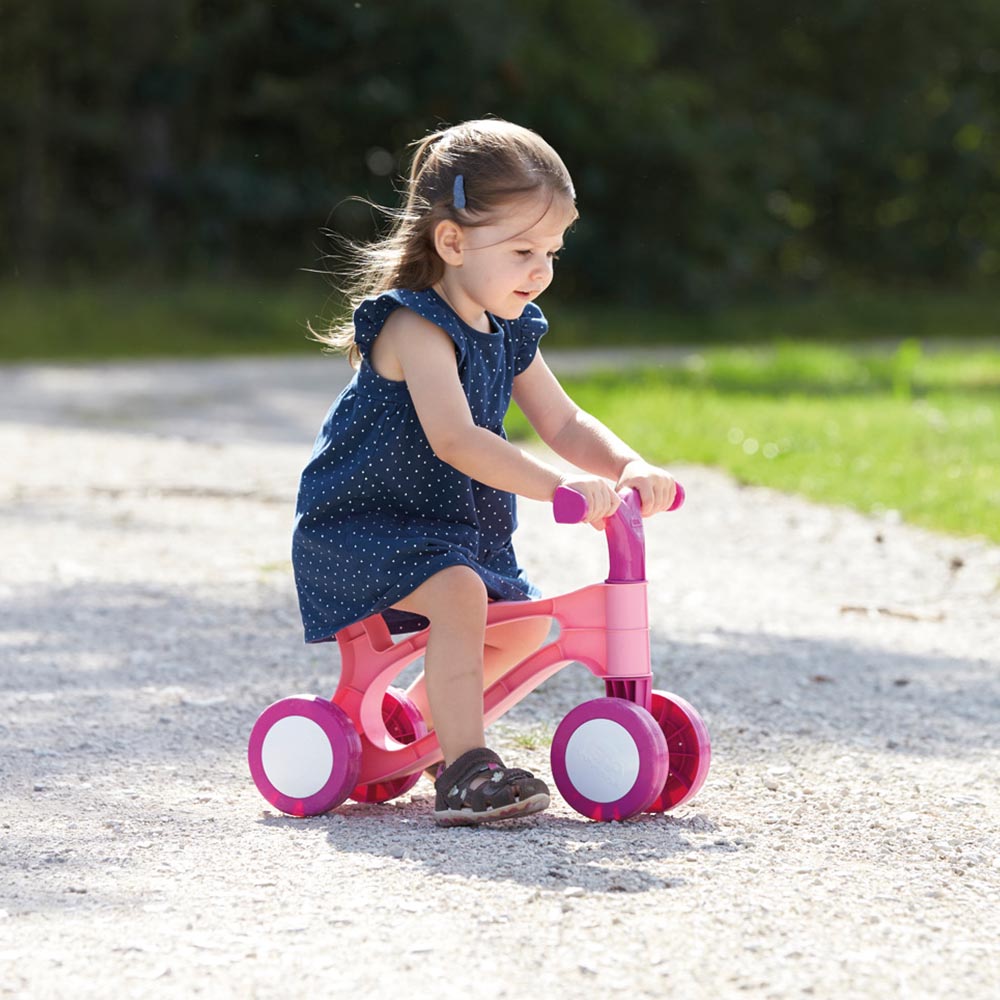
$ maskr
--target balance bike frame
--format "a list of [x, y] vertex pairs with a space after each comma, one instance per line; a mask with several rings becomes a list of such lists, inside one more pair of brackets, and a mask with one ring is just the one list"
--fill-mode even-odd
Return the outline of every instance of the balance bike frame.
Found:
[[[639, 494], [625, 489], [619, 509], [605, 523], [610, 565], [608, 580], [557, 597], [528, 601], [497, 601], [488, 605], [487, 626], [540, 617], [556, 619], [561, 629], [558, 637], [529, 655], [484, 691], [484, 722], [488, 726], [570, 662], [580, 662], [605, 683], [606, 696], [625, 699], [650, 711], [652, 690], [644, 535]], [[428, 628], [396, 643], [379, 613], [336, 633], [342, 660], [341, 678], [332, 699], [351, 719], [362, 741], [359, 785], [390, 781], [418, 772], [441, 758], [438, 737], [433, 731], [404, 746], [390, 735], [383, 720], [383, 698], [394, 677], [425, 652]], [[587, 509], [582, 495], [562, 486], [554, 496], [554, 518], [562, 524], [583, 521]], [[672, 510], [683, 504], [684, 492], [679, 483]]]

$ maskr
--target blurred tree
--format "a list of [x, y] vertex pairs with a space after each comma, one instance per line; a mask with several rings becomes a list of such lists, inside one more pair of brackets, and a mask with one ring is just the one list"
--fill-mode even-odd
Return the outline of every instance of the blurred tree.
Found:
[[319, 232], [325, 223], [356, 238], [371, 236], [378, 222], [351, 194], [391, 203], [409, 143], [441, 124], [492, 113], [538, 129], [563, 154], [577, 183], [582, 216], [561, 269], [562, 290], [639, 301], [715, 302], [727, 296], [841, 280], [970, 282], [1000, 274], [1000, 5], [993, 0], [955, 0], [947, 7], [918, 0], [839, 0], [823, 6], [767, 0], [665, 4], [652, 0], [409, 0], [293, 0], [279, 4], [257, 0], [94, 0], [69, 6], [50, 0], [0, 0], [0, 262], [5, 272], [60, 279], [97, 273], [249, 273], [282, 276], [313, 264], [328, 249]]

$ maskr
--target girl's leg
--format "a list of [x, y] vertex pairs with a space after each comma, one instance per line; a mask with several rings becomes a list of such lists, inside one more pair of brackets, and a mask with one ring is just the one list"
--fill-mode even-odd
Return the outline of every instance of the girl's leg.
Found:
[[546, 808], [551, 799], [547, 784], [520, 768], [507, 768], [497, 754], [485, 747], [483, 708], [484, 649], [487, 596], [484, 584], [474, 570], [460, 566], [444, 569], [425, 582], [395, 607], [425, 616], [431, 621], [425, 656], [426, 697], [434, 717], [445, 769], [436, 775], [434, 818], [442, 826], [498, 821], [536, 813]]
[[[542, 645], [548, 635], [551, 625], [551, 618], [534, 618], [491, 626], [485, 634], [485, 640], [482, 651], [483, 667], [483, 678], [480, 693], [480, 706], [482, 701], [482, 692]], [[406, 692], [418, 709], [429, 728], [433, 728], [435, 716], [426, 687], [430, 675], [425, 671], [425, 677], [417, 679]]]
[[430, 578], [394, 607], [424, 615], [431, 623], [425, 657], [426, 698], [428, 706], [417, 704], [422, 711], [428, 707], [435, 723], [445, 763], [450, 764], [467, 751], [485, 746], [483, 703], [484, 640], [487, 600], [486, 588], [478, 575], [469, 567], [457, 566], [445, 569]]
[[545, 642], [551, 627], [552, 619], [539, 617], [505, 623], [490, 627], [486, 632], [484, 654], [484, 689], [504, 676], [510, 669], [536, 650]]

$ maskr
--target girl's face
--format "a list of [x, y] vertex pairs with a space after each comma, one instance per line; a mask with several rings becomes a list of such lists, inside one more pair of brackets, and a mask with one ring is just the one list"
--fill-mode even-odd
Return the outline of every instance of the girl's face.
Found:
[[460, 235], [461, 251], [457, 265], [447, 269], [444, 283], [453, 296], [457, 292], [468, 301], [461, 304], [483, 310], [504, 319], [518, 319], [527, 303], [537, 298], [552, 282], [554, 262], [563, 245], [564, 233], [577, 216], [574, 204], [563, 195], [551, 196], [546, 192], [513, 202], [494, 224], [478, 227], [462, 227]]

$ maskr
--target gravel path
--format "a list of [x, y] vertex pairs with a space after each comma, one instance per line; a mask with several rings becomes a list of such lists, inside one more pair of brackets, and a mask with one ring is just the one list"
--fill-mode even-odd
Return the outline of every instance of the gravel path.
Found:
[[[299, 359], [84, 367], [0, 368], [0, 994], [29, 997], [350, 996], [575, 998], [594, 990], [658, 997], [994, 997], [1000, 993], [1000, 549], [737, 485], [714, 470], [677, 468], [691, 498], [682, 512], [647, 522], [657, 684], [681, 694], [702, 710], [713, 736], [714, 765], [702, 794], [675, 813], [612, 824], [589, 823], [557, 799], [547, 814], [502, 828], [441, 830], [432, 825], [430, 783], [383, 807], [348, 804], [324, 817], [299, 822], [266, 809], [245, 771], [245, 736], [260, 709], [286, 693], [333, 692], [337, 651], [303, 646], [287, 554], [294, 489], [318, 422], [346, 374], [337, 362]], [[550, 594], [604, 576], [604, 540], [585, 527], [554, 529], [544, 505], [523, 503], [518, 548], [531, 573]], [[547, 741], [565, 711], [602, 691], [581, 667], [564, 670], [494, 726], [493, 743], [548, 777]]]

